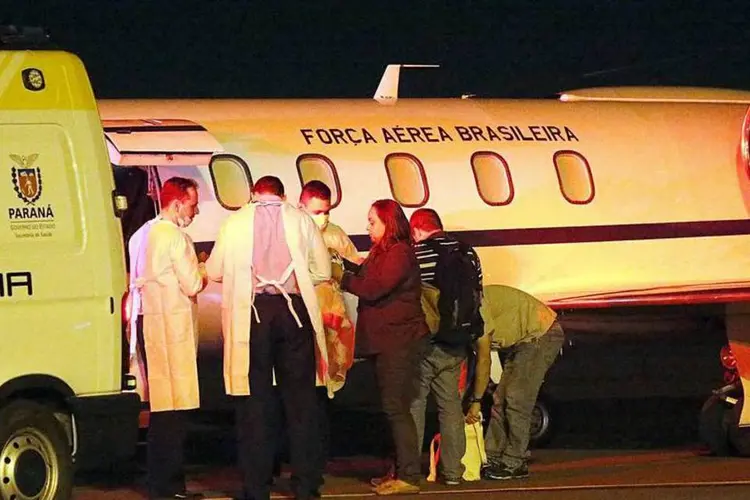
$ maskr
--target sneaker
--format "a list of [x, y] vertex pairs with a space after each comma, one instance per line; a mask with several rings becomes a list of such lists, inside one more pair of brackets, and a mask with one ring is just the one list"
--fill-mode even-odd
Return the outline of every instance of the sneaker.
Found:
[[511, 468], [502, 464], [498, 465], [490, 465], [484, 469], [483, 473], [485, 478], [493, 480], [503, 480], [527, 478], [529, 476], [528, 467], [525, 463], [515, 468]]
[[382, 483], [373, 489], [374, 493], [380, 496], [417, 494], [420, 490], [420, 486], [398, 479], [392, 479]]
[[396, 477], [395, 466], [392, 465], [384, 476], [380, 477], [372, 478], [369, 483], [374, 487], [378, 487], [378, 486], [383, 483], [397, 478]]
[[442, 481], [444, 485], [449, 486], [457, 486], [461, 484], [462, 482], [462, 478], [448, 477], [444, 477]]

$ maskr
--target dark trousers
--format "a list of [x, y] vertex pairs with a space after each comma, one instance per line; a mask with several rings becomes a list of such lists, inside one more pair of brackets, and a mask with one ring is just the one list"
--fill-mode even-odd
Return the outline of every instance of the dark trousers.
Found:
[[[169, 496], [186, 491], [184, 467], [184, 444], [186, 433], [186, 416], [184, 411], [150, 412], [147, 440], [147, 470], [149, 494], [156, 497], [163, 496]], [[140, 315], [137, 321], [137, 349], [140, 357], [143, 361], [146, 374], [148, 374], [148, 365], [145, 353], [145, 345], [143, 329], [143, 319]]]
[[327, 387], [318, 387], [316, 391], [317, 397], [317, 411], [318, 439], [314, 444], [316, 451], [316, 472], [320, 473], [316, 480], [316, 484], [317, 488], [322, 487], [324, 482], [323, 477], [323, 473], [325, 470], [330, 453], [330, 444], [331, 438], [330, 421], [332, 409], [331, 400], [328, 396]]
[[155, 497], [169, 496], [186, 491], [184, 467], [184, 444], [186, 433], [186, 416], [184, 411], [165, 411], [151, 413], [147, 440], [147, 462], [149, 493]]
[[[313, 482], [314, 489], [320, 489], [324, 483], [323, 475], [330, 455], [330, 421], [332, 410], [331, 400], [328, 396], [327, 387], [316, 387], [317, 415], [318, 433], [312, 433], [313, 441], [312, 445], [316, 454], [316, 472], [318, 476]], [[284, 444], [287, 437], [286, 430], [286, 418], [281, 400], [277, 393], [276, 404], [277, 417], [274, 416], [277, 439], [273, 470], [273, 476], [281, 476], [281, 464], [284, 459]], [[295, 485], [298, 479], [293, 474], [292, 481]]]
[[396, 456], [396, 474], [399, 479], [414, 484], [419, 484], [421, 474], [420, 447], [417, 442], [417, 432], [414, 420], [410, 411], [411, 403], [415, 393], [418, 361], [426, 345], [424, 339], [414, 341], [393, 351], [380, 353], [374, 356], [376, 376], [380, 392], [382, 408], [390, 425]]
[[286, 416], [292, 469], [296, 479], [295, 498], [310, 498], [318, 477], [315, 445], [317, 440], [314, 333], [304, 304], [300, 296], [292, 296], [293, 306], [303, 325], [299, 328], [283, 296], [262, 294], [254, 297], [260, 323], [253, 314], [250, 338], [250, 396], [236, 398], [236, 419], [239, 459], [246, 499], [265, 500], [270, 499], [270, 487], [277, 434], [274, 430], [274, 407], [273, 368]]

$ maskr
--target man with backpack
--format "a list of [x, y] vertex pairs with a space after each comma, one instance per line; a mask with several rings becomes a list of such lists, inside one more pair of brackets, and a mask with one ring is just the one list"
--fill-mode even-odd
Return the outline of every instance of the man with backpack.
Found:
[[[466, 449], [463, 411], [459, 385], [462, 363], [467, 359], [472, 343], [483, 335], [484, 329], [480, 313], [482, 286], [482, 273], [478, 257], [471, 247], [446, 235], [440, 217], [433, 209], [418, 209], [411, 215], [410, 223], [415, 253], [419, 263], [424, 288], [436, 287], [438, 292], [437, 308], [439, 315], [439, 322], [434, 329], [431, 341], [420, 362], [416, 395], [410, 408], [417, 428], [420, 451], [423, 444], [424, 434], [426, 401], [429, 394], [433, 394], [437, 403], [441, 436], [441, 480], [447, 485], [458, 485], [464, 473], [464, 466], [461, 461]], [[479, 408], [480, 397], [471, 399], [472, 406]]]

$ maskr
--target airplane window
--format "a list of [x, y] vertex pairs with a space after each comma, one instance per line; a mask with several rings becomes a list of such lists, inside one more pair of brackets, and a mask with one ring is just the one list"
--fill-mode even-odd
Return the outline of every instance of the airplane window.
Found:
[[394, 199], [404, 207], [420, 207], [427, 203], [429, 196], [429, 191], [426, 177], [423, 166], [419, 160], [412, 155], [404, 153], [391, 153], [385, 159], [385, 164], [391, 189]]
[[323, 155], [315, 154], [303, 154], [297, 158], [297, 168], [300, 181], [302, 186], [308, 182], [314, 180], [318, 180], [326, 184], [331, 190], [331, 208], [338, 206], [341, 200], [341, 193], [340, 185], [335, 166], [331, 160]]
[[591, 170], [588, 161], [579, 153], [572, 151], [557, 151], [553, 159], [556, 169], [561, 192], [568, 202], [575, 204], [587, 204], [593, 200], [595, 193], [594, 183]]
[[509, 168], [504, 158], [496, 153], [492, 152], [483, 151], [474, 153], [471, 158], [471, 163], [478, 192], [483, 201], [489, 205], [497, 206], [509, 204], [513, 200], [514, 194], [514, 189]]
[[250, 196], [253, 183], [249, 169], [246, 163], [238, 156], [227, 154], [220, 154], [212, 157], [209, 168], [217, 199], [222, 206], [229, 210], [236, 210], [247, 204], [250, 200]]

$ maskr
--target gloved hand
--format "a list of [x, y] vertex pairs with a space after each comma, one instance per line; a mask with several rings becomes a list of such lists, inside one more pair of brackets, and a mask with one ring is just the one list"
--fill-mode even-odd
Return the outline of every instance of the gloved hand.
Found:
[[340, 284], [342, 280], [344, 272], [343, 266], [335, 261], [331, 262], [331, 274], [332, 278], [335, 282]]
[[361, 268], [361, 265], [357, 264], [346, 259], [342, 258], [342, 262], [344, 270], [347, 272], [358, 273], [360, 268]]

